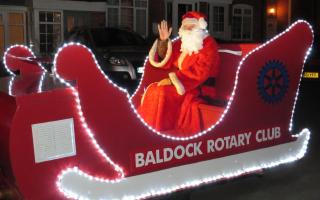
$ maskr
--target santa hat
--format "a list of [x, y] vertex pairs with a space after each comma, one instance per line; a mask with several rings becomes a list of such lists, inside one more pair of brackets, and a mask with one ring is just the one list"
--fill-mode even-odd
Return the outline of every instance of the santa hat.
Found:
[[204, 29], [206, 29], [207, 26], [206, 17], [204, 14], [196, 11], [191, 11], [182, 16], [182, 25], [187, 24], [195, 24], [199, 26], [199, 28]]

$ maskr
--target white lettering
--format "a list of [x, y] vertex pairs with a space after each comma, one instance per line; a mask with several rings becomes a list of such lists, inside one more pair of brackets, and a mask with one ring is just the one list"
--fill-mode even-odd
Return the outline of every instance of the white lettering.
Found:
[[223, 139], [222, 138], [218, 138], [215, 142], [215, 146], [217, 151], [221, 151], [224, 147], [225, 144]]
[[187, 145], [186, 150], [186, 154], [188, 157], [192, 157], [193, 155], [193, 153], [189, 151], [192, 146], [193, 148], [193, 144], [191, 143]]
[[232, 146], [237, 147], [237, 141], [235, 136], [233, 135], [231, 138], [230, 148], [232, 148], [234, 147]]
[[226, 136], [225, 138], [224, 136], [224, 139], [226, 143], [226, 149], [232, 148], [229, 146], [230, 136]]
[[171, 148], [165, 148], [163, 154], [164, 152], [163, 158], [164, 156], [164, 162], [166, 162], [170, 161], [173, 157], [173, 152]]
[[263, 141], [261, 135], [263, 133], [262, 130], [258, 130], [256, 134], [256, 141], [258, 142], [262, 142]]
[[264, 142], [269, 141], [280, 138], [281, 136], [281, 132], [280, 127], [275, 127], [266, 129], [259, 130], [257, 131], [256, 136], [256, 141], [260, 143], [260, 142]]
[[[183, 146], [180, 145], [176, 147], [174, 151], [174, 156], [176, 159], [180, 159], [184, 157], [185, 153], [185, 150]], [[180, 149], [181, 154], [179, 155], [178, 153]]]
[[238, 137], [238, 146], [244, 146], [245, 145], [244, 142], [244, 134], [239, 134]]
[[199, 143], [195, 143], [194, 146], [194, 155], [202, 155], [203, 154], [200, 148], [200, 147], [202, 143], [201, 140]]
[[250, 138], [252, 134], [250, 131], [249, 133], [245, 133], [244, 135], [246, 140], [246, 144], [248, 145], [250, 141]]
[[[214, 139], [210, 139], [205, 141], [202, 141], [180, 145], [168, 148], [158, 149], [151, 150], [144, 153], [134, 153], [135, 161], [135, 167], [140, 168], [146, 166], [169, 162], [173, 160], [179, 160], [188, 157], [188, 158], [198, 156], [203, 154], [201, 147], [202, 143], [206, 143], [206, 153], [211, 153], [219, 151], [223, 151], [228, 149], [237, 148], [242, 146], [249, 145], [252, 134], [252, 132], [246, 132], [248, 133], [236, 134], [227, 136]], [[255, 138], [258, 143], [277, 139], [281, 137], [281, 131], [280, 127], [274, 127], [272, 128], [262, 129], [256, 131]]]
[[215, 152], [214, 147], [214, 140], [208, 140], [207, 143], [207, 153]]
[[150, 164], [156, 164], [156, 162], [152, 151], [148, 151], [146, 157], [145, 166], [148, 166]]
[[156, 163], [162, 163], [163, 161], [164, 160], [160, 158], [160, 150], [156, 150]]
[[280, 138], [281, 134], [281, 132], [280, 127], [275, 127], [275, 137], [276, 139]]
[[138, 168], [144, 166], [144, 154], [142, 153], [136, 153], [135, 155], [135, 159], [136, 163], [135, 161], [136, 168]]

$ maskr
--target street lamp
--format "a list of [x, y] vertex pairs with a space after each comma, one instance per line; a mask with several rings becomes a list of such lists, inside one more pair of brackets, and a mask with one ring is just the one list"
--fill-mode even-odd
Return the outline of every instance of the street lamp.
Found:
[[273, 36], [277, 34], [277, 9], [275, 5], [276, 4], [272, 4], [268, 6], [266, 12], [267, 10], [266, 27], [266, 38], [269, 39], [273, 37]]
[[273, 17], [276, 16], [276, 8], [274, 7], [270, 7], [267, 11], [268, 15]]

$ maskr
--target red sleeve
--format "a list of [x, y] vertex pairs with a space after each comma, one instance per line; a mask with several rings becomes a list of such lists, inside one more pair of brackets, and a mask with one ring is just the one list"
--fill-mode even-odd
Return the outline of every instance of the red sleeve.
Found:
[[177, 90], [178, 94], [182, 95], [187, 92], [197, 87], [207, 80], [209, 76], [214, 76], [218, 73], [219, 56], [216, 41], [211, 37], [206, 39], [207, 41], [204, 42], [204, 47], [198, 53], [196, 62], [191, 66], [186, 69], [180, 70], [179, 71], [170, 73], [169, 76], [172, 82]]

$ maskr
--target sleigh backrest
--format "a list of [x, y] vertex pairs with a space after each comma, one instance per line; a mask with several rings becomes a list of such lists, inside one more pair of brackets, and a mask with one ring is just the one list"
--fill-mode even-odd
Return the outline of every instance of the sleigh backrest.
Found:
[[239, 73], [237, 77], [237, 82], [232, 99], [229, 105], [228, 112], [238, 113], [234, 115], [225, 114], [229, 117], [224, 118], [225, 123], [232, 121], [232, 125], [238, 125], [243, 128], [248, 127], [270, 127], [277, 126], [284, 130], [288, 128], [288, 124], [292, 120], [293, 110], [297, 97], [297, 93], [305, 59], [309, 52], [312, 44], [313, 38], [312, 30], [309, 24], [303, 21], [297, 21], [286, 30], [272, 39], [259, 46], [244, 58], [237, 69]]
[[214, 73], [211, 74], [207, 82], [203, 85], [201, 89], [202, 93], [202, 96], [208, 97], [213, 100], [217, 100], [222, 102], [226, 102], [229, 98], [231, 94], [232, 90], [234, 86], [235, 78], [237, 69], [242, 58], [253, 49], [257, 47], [259, 44], [252, 43], [252, 44], [246, 43], [248, 44], [220, 44], [219, 47], [220, 62], [219, 67], [218, 74]]
[[[244, 56], [253, 49], [260, 44], [220, 44], [219, 49], [220, 61], [218, 74], [215, 74], [216, 70], [211, 74], [209, 79], [202, 87], [202, 95], [208, 97], [212, 99], [216, 99], [222, 101], [226, 101], [229, 97], [232, 91], [234, 84], [236, 72], [239, 63]], [[149, 62], [146, 62], [145, 69], [143, 79], [136, 93], [133, 97], [133, 101], [135, 105], [139, 105], [140, 100], [145, 88], [150, 84], [158, 81], [162, 79], [167, 77], [170, 70], [161, 69], [152, 67]]]

